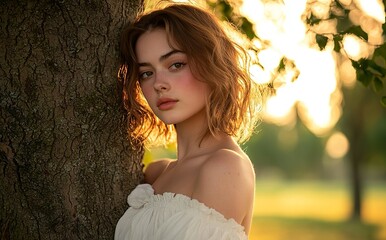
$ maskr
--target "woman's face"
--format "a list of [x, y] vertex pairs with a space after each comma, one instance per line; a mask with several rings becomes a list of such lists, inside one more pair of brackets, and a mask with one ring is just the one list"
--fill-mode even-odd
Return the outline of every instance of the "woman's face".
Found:
[[171, 47], [177, 45], [171, 42], [169, 46], [166, 30], [158, 28], [146, 32], [140, 36], [137, 41], [135, 49], [137, 58], [139, 65], [139, 74], [138, 78], [143, 94], [152, 110], [161, 120], [167, 124], [179, 124], [191, 121], [198, 121], [202, 122], [206, 117], [206, 100], [209, 94], [209, 88], [207, 84], [196, 79], [191, 72], [187, 55], [179, 49]]

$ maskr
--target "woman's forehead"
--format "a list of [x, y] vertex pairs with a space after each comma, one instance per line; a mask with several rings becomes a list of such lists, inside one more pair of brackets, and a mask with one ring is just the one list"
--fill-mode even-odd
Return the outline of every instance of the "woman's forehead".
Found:
[[139, 36], [136, 42], [135, 47], [135, 52], [136, 56], [139, 61], [143, 58], [147, 58], [151, 56], [158, 56], [159, 57], [166, 54], [172, 50], [176, 50], [180, 52], [184, 52], [178, 45], [171, 36], [167, 33], [165, 29], [159, 28], [151, 29], [145, 32]]
[[161, 61], [167, 58], [172, 55], [177, 54], [186, 54], [183, 50], [179, 49], [174, 42], [170, 42], [166, 32], [164, 29], [153, 29], [155, 30], [148, 31], [142, 34], [137, 40], [135, 48], [135, 52], [138, 63], [147, 63], [155, 61]]

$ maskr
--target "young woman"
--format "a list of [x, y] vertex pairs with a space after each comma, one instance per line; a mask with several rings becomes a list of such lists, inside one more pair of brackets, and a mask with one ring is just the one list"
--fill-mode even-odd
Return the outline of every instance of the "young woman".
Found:
[[145, 170], [145, 183], [137, 186], [128, 197], [129, 208], [118, 222], [114, 239], [148, 240], [187, 239], [233, 239], [246, 239], [250, 229], [253, 210], [255, 177], [253, 167], [248, 157], [237, 143], [247, 139], [255, 126], [260, 98], [258, 90], [248, 76], [245, 51], [231, 40], [218, 20], [208, 11], [187, 4], [173, 4], [140, 16], [123, 33], [121, 48], [123, 62], [120, 73], [123, 86], [123, 98], [128, 115], [128, 128], [133, 137], [149, 143], [166, 143], [177, 139], [177, 160], [165, 159], [153, 162]]

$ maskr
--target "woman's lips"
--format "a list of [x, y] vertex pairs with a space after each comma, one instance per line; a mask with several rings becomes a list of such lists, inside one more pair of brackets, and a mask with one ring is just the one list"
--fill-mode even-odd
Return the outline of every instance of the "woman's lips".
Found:
[[168, 98], [162, 98], [157, 101], [157, 105], [158, 109], [163, 111], [168, 110], [174, 107], [175, 105], [175, 104], [179, 101], [174, 99]]

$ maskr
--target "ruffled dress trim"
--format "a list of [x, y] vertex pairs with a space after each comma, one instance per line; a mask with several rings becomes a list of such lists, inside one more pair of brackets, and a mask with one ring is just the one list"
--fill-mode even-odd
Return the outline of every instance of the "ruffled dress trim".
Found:
[[[115, 239], [131, 239], [129, 238], [120, 238], [116, 235], [122, 236], [119, 233], [134, 231], [138, 226], [133, 226], [135, 219], [129, 220], [137, 215], [133, 213], [141, 211], [145, 217], [136, 220], [143, 222], [140, 224], [149, 224], [149, 229], [152, 229], [151, 225], [156, 226], [154, 230], [154, 234], [158, 235], [156, 228], [161, 228], [160, 232], [168, 232], [179, 231], [180, 235], [185, 227], [189, 233], [200, 231], [200, 228], [204, 228], [204, 231], [210, 232], [212, 238], [208, 237], [208, 239], [223, 239], [247, 239], [243, 226], [239, 224], [233, 219], [227, 219], [220, 213], [214, 209], [208, 207], [202, 203], [185, 195], [168, 192], [161, 194], [154, 194], [154, 190], [150, 184], [141, 184], [136, 187], [126, 199], [130, 207], [126, 213], [122, 217], [117, 226]], [[173, 238], [165, 237], [167, 234], [161, 239], [191, 239], [189, 238], [183, 238], [178, 234]], [[132, 228], [128, 227], [129, 221]], [[218, 236], [229, 236], [223, 238]], [[168, 224], [163, 224], [168, 220]], [[168, 225], [165, 227], [159, 227], [164, 225]], [[146, 218], [155, 218], [153, 220]], [[193, 228], [198, 228], [193, 230]]]

